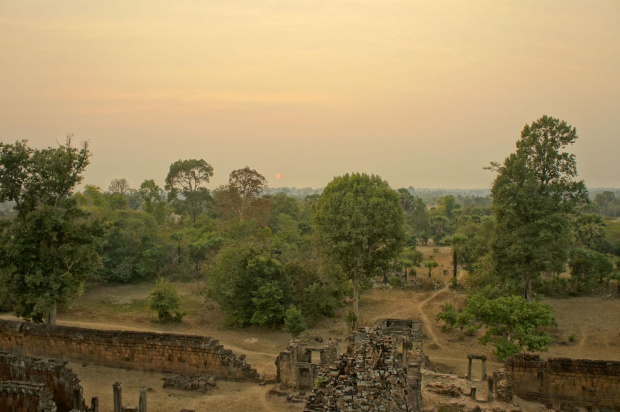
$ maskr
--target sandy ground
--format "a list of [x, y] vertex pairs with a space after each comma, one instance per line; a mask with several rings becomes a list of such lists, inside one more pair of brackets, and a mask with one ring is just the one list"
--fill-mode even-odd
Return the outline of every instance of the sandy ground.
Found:
[[[153, 322], [153, 317], [140, 302], [145, 300], [154, 285], [144, 283], [137, 285], [125, 285], [88, 290], [73, 303], [71, 307], [59, 313], [59, 324], [104, 329], [144, 330], [216, 337], [226, 348], [247, 356], [248, 362], [261, 373], [275, 374], [275, 357], [287, 346], [290, 336], [282, 331], [252, 327], [239, 330], [227, 328], [224, 323], [224, 315], [213, 302], [205, 302], [200, 293], [200, 283], [176, 284], [189, 314], [181, 324], [161, 324]], [[167, 412], [178, 411], [184, 408], [199, 411], [302, 411], [304, 405], [286, 403], [285, 399], [267, 395], [272, 386], [260, 386], [256, 384], [219, 381], [216, 389], [207, 393], [187, 392], [162, 388], [162, 374], [123, 370], [88, 364], [70, 363], [71, 367], [81, 379], [86, 400], [98, 395], [102, 411], [112, 411], [112, 384], [118, 381], [123, 383], [123, 404], [137, 406], [140, 386], [150, 387], [147, 397], [149, 412]], [[489, 358], [488, 373], [503, 365], [494, 359], [491, 347], [483, 347], [472, 337], [461, 337], [458, 331], [443, 333], [434, 318], [444, 302], [462, 304], [464, 293], [446, 289], [427, 291], [415, 291], [407, 289], [373, 289], [363, 296], [360, 303], [360, 321], [362, 325], [371, 325], [376, 319], [388, 317], [395, 318], [422, 319], [425, 323], [425, 335], [424, 350], [431, 360], [431, 370], [464, 376], [467, 372], [467, 354], [486, 354]], [[568, 299], [546, 299], [554, 308], [558, 329], [551, 332], [555, 342], [543, 357], [563, 357], [620, 360], [620, 298], [587, 297]], [[341, 338], [343, 349], [348, 331], [341, 317], [325, 319], [313, 328], [303, 333], [306, 337]], [[433, 277], [444, 282], [449, 278], [441, 273], [449, 267], [450, 250], [442, 247], [438, 253], [428, 247], [420, 249], [425, 253], [434, 253], [441, 266], [433, 271]], [[479, 378], [480, 368], [474, 368], [474, 378]], [[569, 335], [575, 335], [575, 342], [569, 342]], [[424, 276], [424, 270], [418, 270], [419, 276]], [[12, 318], [7, 313], [1, 318]]]

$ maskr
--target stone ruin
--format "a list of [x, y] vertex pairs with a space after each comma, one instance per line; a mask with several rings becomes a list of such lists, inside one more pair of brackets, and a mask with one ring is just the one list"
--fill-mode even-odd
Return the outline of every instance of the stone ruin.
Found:
[[336, 361], [338, 354], [338, 343], [334, 340], [330, 340], [327, 344], [322, 347], [316, 346], [316, 341], [311, 343], [298, 340], [292, 340], [287, 349], [279, 354], [276, 360], [276, 367], [277, 371], [276, 380], [283, 389], [307, 390], [311, 391], [314, 386], [314, 382], [317, 377], [319, 368], [324, 367]]
[[501, 393], [504, 398], [511, 398], [513, 394], [525, 399], [542, 403], [558, 410], [563, 410], [577, 407], [616, 410], [620, 410], [620, 361], [610, 361], [561, 358], [551, 358], [546, 360], [541, 360], [539, 355], [529, 354], [518, 354], [508, 359], [504, 370], [499, 371], [505, 378], [505, 386], [509, 388], [508, 393]]
[[175, 389], [187, 391], [196, 391], [205, 393], [216, 388], [216, 378], [213, 376], [201, 374], [196, 374], [194, 375], [181, 375], [166, 377], [162, 379], [164, 381], [163, 386], [164, 389]]
[[259, 378], [257, 371], [247, 364], [244, 354], [238, 357], [231, 351], [226, 349], [215, 339], [207, 337], [164, 333], [100, 330], [4, 320], [0, 320], [0, 350], [37, 356], [52, 357], [79, 362], [89, 362], [97, 365], [153, 372], [184, 374], [204, 373], [215, 376], [221, 379], [258, 382]]
[[57, 412], [58, 410], [46, 385], [41, 383], [34, 383], [18, 381], [0, 381], [0, 411]]
[[52, 403], [58, 412], [74, 410], [86, 410], [79, 378], [67, 366], [67, 362], [55, 360], [44, 360], [0, 351], [0, 381], [2, 385], [0, 401], [4, 407], [0, 406], [0, 411], [9, 410], [22, 410], [9, 408], [7, 403], [10, 398], [9, 394], [13, 393], [13, 405], [19, 408], [20, 403], [25, 410], [42, 410], [51, 409]]
[[[425, 359], [421, 349], [423, 336], [422, 322], [397, 319], [381, 319], [370, 328], [360, 328], [347, 352], [339, 357], [333, 362], [321, 365], [318, 369], [318, 376], [315, 372], [316, 385], [308, 397], [304, 412], [351, 410], [378, 411], [421, 411], [421, 370]], [[414, 344], [419, 344], [413, 352]]]
[[420, 411], [421, 398], [419, 389], [421, 365], [421, 358], [416, 362], [412, 361], [407, 365], [403, 365], [399, 356], [397, 342], [394, 338], [380, 330], [369, 330], [365, 335], [359, 346], [352, 351], [340, 356], [336, 362], [326, 368], [322, 368], [317, 380], [318, 386], [309, 396], [304, 411], [310, 412], [321, 411], [355, 410], [376, 411]]
[[[0, 320], [0, 349], [8, 352], [0, 352], [0, 411], [41, 412], [87, 411], [99, 412], [98, 398], [92, 398], [90, 407], [86, 406], [79, 379], [66, 367], [67, 361], [88, 362], [99, 365], [154, 372], [182, 374], [167, 383], [171, 387], [202, 390], [213, 388], [215, 377], [235, 381], [259, 381], [259, 374], [247, 363], [244, 355], [237, 357], [232, 351], [224, 349], [216, 339], [197, 336], [143, 332], [107, 331], [52, 325]], [[115, 412], [146, 412], [146, 388], [141, 388], [138, 407], [121, 405], [122, 384], [117, 382], [113, 387]], [[46, 361], [24, 355], [50, 356], [62, 359]]]

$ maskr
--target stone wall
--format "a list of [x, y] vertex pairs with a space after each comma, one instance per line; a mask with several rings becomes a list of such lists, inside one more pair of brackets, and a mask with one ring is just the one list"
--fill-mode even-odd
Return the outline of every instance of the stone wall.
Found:
[[[276, 367], [277, 371], [276, 380], [284, 387], [295, 387], [303, 389], [312, 389], [313, 382], [307, 380], [311, 378], [306, 373], [312, 368], [314, 378], [320, 367], [324, 367], [336, 361], [338, 354], [338, 348], [337, 341], [331, 340], [322, 347], [317, 347], [315, 342], [311, 343], [298, 340], [291, 340], [289, 345], [286, 350], [280, 353], [276, 359]], [[320, 352], [319, 361], [314, 364], [312, 362], [312, 352]]]
[[[408, 393], [410, 389], [407, 380], [407, 370], [399, 361], [396, 342], [392, 337], [376, 330], [371, 330], [366, 335], [359, 347], [353, 354], [344, 354], [338, 358], [336, 362], [327, 368], [321, 368], [321, 373], [318, 380], [321, 384], [309, 397], [305, 408], [305, 412], [348, 410], [381, 411], [408, 411]], [[416, 363], [415, 370], [411, 375], [417, 375], [419, 369]], [[415, 402], [415, 396], [411, 399]]]
[[82, 397], [83, 392], [78, 378], [71, 370], [66, 367], [66, 362], [53, 360], [45, 361], [40, 359], [19, 355], [12, 354], [4, 352], [0, 352], [0, 381], [4, 382], [11, 381], [18, 381], [32, 383], [42, 384], [46, 386], [58, 408], [58, 412], [69, 411], [73, 409], [86, 409], [84, 401]]
[[0, 350], [37, 356], [53, 357], [80, 362], [89, 362], [104, 366], [168, 373], [210, 374], [222, 379], [239, 380], [258, 380], [258, 374], [245, 360], [245, 355], [238, 357], [229, 350], [224, 349], [217, 339], [197, 336], [123, 331], [105, 331], [71, 327], [0, 320]]
[[0, 382], [0, 411], [38, 412], [57, 412], [55, 403], [52, 401], [50, 393], [45, 384], [15, 381]]
[[508, 359], [505, 372], [507, 378], [513, 389], [514, 394], [525, 399], [536, 401], [550, 405], [556, 409], [560, 409], [565, 406], [580, 407], [592, 407], [616, 410], [620, 410], [620, 362], [561, 358], [552, 358], [545, 361], [540, 359], [539, 355], [520, 354]]

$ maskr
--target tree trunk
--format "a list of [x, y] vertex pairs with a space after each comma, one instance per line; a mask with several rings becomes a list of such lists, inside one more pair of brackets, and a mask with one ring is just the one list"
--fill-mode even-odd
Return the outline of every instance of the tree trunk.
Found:
[[456, 280], [457, 276], [457, 272], [458, 258], [456, 250], [454, 248], [453, 253], [453, 276]]
[[352, 282], [353, 286], [353, 310], [355, 317], [354, 331], [357, 331], [359, 319], [358, 295], [358, 278], [356, 270], [355, 272], [354, 270]]
[[57, 312], [57, 307], [55, 303], [48, 313], [46, 317], [46, 323], [51, 325], [55, 325], [56, 324]]
[[529, 303], [531, 300], [531, 278], [529, 275], [525, 275], [524, 278], [524, 285], [523, 296]]

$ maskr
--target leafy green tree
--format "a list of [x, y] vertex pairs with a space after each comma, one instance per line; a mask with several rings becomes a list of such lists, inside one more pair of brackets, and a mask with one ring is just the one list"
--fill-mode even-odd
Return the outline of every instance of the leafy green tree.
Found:
[[587, 201], [587, 191], [583, 182], [573, 180], [577, 175], [575, 156], [562, 150], [577, 140], [576, 130], [559, 119], [545, 116], [523, 128], [516, 152], [505, 159], [503, 165], [492, 163], [492, 168], [498, 172], [491, 191], [496, 221], [495, 231], [491, 249], [496, 272], [503, 277], [521, 278], [524, 298], [530, 301], [532, 280], [538, 278], [542, 272], [550, 271], [561, 272], [567, 261], [572, 239], [570, 217], [578, 205]]
[[168, 322], [172, 321], [177, 322], [181, 322], [185, 314], [180, 311], [180, 300], [176, 287], [163, 278], [161, 276], [156, 282], [154, 290], [151, 292], [148, 304], [149, 309], [156, 311], [160, 322]]
[[81, 175], [89, 163], [90, 152], [86, 143], [79, 149], [71, 146], [71, 136], [68, 136], [64, 144], [56, 148], [49, 147], [41, 150], [36, 150], [27, 146], [27, 140], [18, 141], [13, 144], [4, 144], [0, 142], [0, 202], [9, 201], [14, 201], [16, 211], [21, 215], [27, 214], [40, 205], [56, 206], [60, 202], [70, 197], [75, 186], [83, 180]]
[[200, 271], [203, 262], [208, 258], [214, 256], [221, 247], [223, 243], [223, 239], [219, 236], [217, 232], [213, 231], [203, 235], [197, 240], [194, 242], [189, 244], [189, 256], [195, 266], [195, 271]]
[[90, 219], [87, 213], [78, 207], [75, 199], [71, 197], [74, 188], [82, 179], [81, 174], [89, 162], [90, 153], [85, 143], [80, 149], [72, 147], [69, 136], [64, 145], [38, 150], [28, 147], [26, 141], [9, 144], [0, 143], [0, 202], [14, 200], [17, 215], [11, 224], [5, 226], [1, 234], [3, 247], [0, 251], [0, 270], [3, 285], [17, 303], [15, 309], [17, 316], [39, 322], [46, 318], [49, 323], [55, 323], [56, 305], [67, 303], [81, 292], [85, 279], [98, 270], [100, 262], [94, 246], [101, 233], [101, 227]]
[[[179, 211], [185, 211], [190, 215], [192, 223], [195, 223], [197, 215], [205, 209], [206, 205], [210, 198], [209, 191], [200, 185], [208, 183], [213, 174], [213, 167], [203, 159], [189, 159], [187, 160], [179, 160], [171, 164], [168, 175], [165, 180], [166, 184], [165, 187], [169, 192], [169, 200], [175, 203]], [[183, 200], [179, 200], [179, 194], [183, 195]]]
[[234, 170], [230, 173], [229, 178], [228, 188], [233, 199], [232, 204], [239, 220], [242, 220], [246, 215], [250, 206], [267, 187], [267, 181], [264, 176], [257, 172], [257, 171], [246, 166], [246, 168]]
[[430, 234], [433, 239], [434, 243], [437, 245], [441, 243], [444, 237], [448, 236], [451, 232], [450, 227], [450, 221], [448, 217], [443, 215], [438, 214], [431, 217], [429, 221], [430, 225]]
[[227, 322], [232, 325], [245, 326], [251, 323], [257, 308], [254, 299], [260, 288], [270, 283], [272, 288], [276, 287], [282, 292], [278, 299], [285, 309], [291, 302], [291, 284], [281, 263], [271, 257], [259, 251], [255, 244], [230, 244], [219, 253], [209, 271], [209, 276], [207, 280], [207, 292], [209, 297], [213, 298], [227, 315]]
[[388, 184], [378, 176], [354, 173], [334, 178], [325, 188], [314, 209], [313, 220], [324, 253], [335, 259], [352, 281], [353, 289], [353, 313], [358, 320], [359, 284], [360, 280], [376, 272], [385, 270], [401, 249], [404, 239], [404, 221], [403, 212], [398, 195]]
[[410, 216], [408, 218], [408, 222], [413, 229], [417, 237], [423, 241], [421, 242], [425, 245], [428, 243], [430, 226], [429, 218], [429, 212], [424, 201], [420, 197], [416, 197], [415, 204]]
[[454, 305], [450, 303], [446, 303], [441, 306], [441, 310], [436, 316], [435, 320], [445, 322], [441, 329], [444, 331], [451, 329], [456, 325], [459, 313]]
[[569, 266], [571, 269], [571, 275], [576, 278], [578, 282], [582, 283], [590, 291], [593, 287], [593, 281], [598, 280], [599, 283], [612, 276], [614, 268], [613, 262], [605, 255], [593, 250], [585, 248], [575, 248], [570, 252]]
[[428, 275], [429, 279], [431, 278], [432, 274], [432, 269], [433, 269], [439, 266], [437, 261], [436, 263], [436, 261], [435, 260], [427, 261], [424, 262], [424, 266], [429, 269]]
[[453, 257], [453, 274], [454, 282], [456, 282], [458, 269], [459, 255], [461, 254], [465, 247], [467, 240], [466, 236], [458, 233], [444, 239], [445, 243], [450, 245], [452, 249]]
[[285, 317], [285, 330], [292, 335], [293, 338], [297, 338], [307, 327], [301, 310], [295, 306], [291, 306], [286, 310]]
[[97, 249], [103, 263], [103, 267], [97, 275], [99, 279], [109, 283], [123, 283], [134, 282], [157, 275], [166, 262], [166, 252], [159, 236], [157, 223], [151, 215], [141, 212], [130, 210], [119, 210], [107, 216], [107, 222], [106, 229], [101, 242]]
[[591, 213], [584, 213], [577, 215], [577, 216], [574, 222], [574, 230], [575, 240], [577, 244], [590, 249], [597, 249], [604, 242], [605, 234], [605, 223], [600, 215]]
[[493, 352], [499, 359], [503, 360], [512, 355], [521, 352], [525, 349], [532, 352], [547, 351], [548, 347], [552, 341], [548, 333], [544, 331], [545, 327], [553, 326], [556, 324], [549, 305], [537, 302], [529, 302], [520, 296], [501, 297], [489, 300], [478, 294], [468, 299], [468, 305], [467, 309], [486, 329], [485, 334], [479, 338], [479, 342], [484, 345], [491, 342], [497, 349]]
[[255, 311], [252, 316], [251, 323], [259, 325], [270, 325], [275, 328], [276, 325], [283, 322], [285, 314], [285, 307], [283, 303], [283, 292], [278, 283], [276, 282], [268, 282], [261, 286], [258, 290], [253, 293], [252, 301], [255, 307]]
[[409, 246], [404, 248], [401, 252], [398, 257], [397, 263], [404, 272], [405, 280], [408, 280], [409, 272], [411, 269], [415, 275], [415, 268], [421, 267], [423, 260], [423, 253], [417, 250], [414, 246]]

